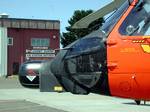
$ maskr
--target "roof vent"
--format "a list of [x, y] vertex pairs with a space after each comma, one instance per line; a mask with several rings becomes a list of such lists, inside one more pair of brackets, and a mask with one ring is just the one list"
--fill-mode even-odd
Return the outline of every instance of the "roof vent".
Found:
[[0, 18], [8, 18], [9, 16], [9, 15], [5, 13], [1, 13], [0, 16]]

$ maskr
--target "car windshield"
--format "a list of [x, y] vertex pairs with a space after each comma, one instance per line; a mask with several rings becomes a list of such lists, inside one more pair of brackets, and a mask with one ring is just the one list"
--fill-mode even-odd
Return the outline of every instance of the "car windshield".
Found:
[[108, 36], [110, 32], [111, 32], [113, 28], [121, 17], [125, 12], [129, 6], [129, 2], [127, 0], [121, 7], [116, 10], [115, 11], [115, 12], [106, 19], [105, 22], [100, 29], [104, 32], [105, 32], [106, 36]]

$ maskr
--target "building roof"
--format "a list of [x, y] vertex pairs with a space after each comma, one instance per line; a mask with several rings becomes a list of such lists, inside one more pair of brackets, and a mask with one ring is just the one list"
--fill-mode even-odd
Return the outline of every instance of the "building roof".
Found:
[[59, 30], [60, 28], [60, 21], [58, 20], [49, 20], [33, 19], [28, 19], [12, 18], [0, 18], [0, 27], [16, 28], [23, 28], [38, 29], [55, 29]]

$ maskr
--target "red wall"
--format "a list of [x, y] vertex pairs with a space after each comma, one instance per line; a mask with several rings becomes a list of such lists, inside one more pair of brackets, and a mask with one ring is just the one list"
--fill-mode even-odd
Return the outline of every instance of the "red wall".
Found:
[[[8, 37], [12, 37], [13, 39], [13, 46], [8, 46], [8, 75], [12, 75], [13, 73], [13, 63], [15, 62], [19, 63], [19, 65], [23, 62], [25, 61], [26, 51], [26, 49], [32, 49], [31, 42], [31, 38], [50, 38], [50, 49], [57, 49], [61, 46], [59, 46], [60, 41], [59, 36], [59, 30], [48, 30], [42, 29], [44, 30], [38, 29], [22, 29], [8, 28]], [[54, 34], [56, 37], [57, 38], [53, 38]]]

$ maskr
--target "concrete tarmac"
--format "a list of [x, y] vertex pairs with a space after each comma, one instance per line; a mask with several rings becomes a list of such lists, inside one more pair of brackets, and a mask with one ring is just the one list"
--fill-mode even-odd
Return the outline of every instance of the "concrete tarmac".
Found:
[[[9, 79], [0, 79], [0, 112], [21, 112], [19, 111], [26, 112], [35, 112], [33, 111], [42, 112], [150, 112], [150, 105], [149, 101], [145, 106], [144, 104], [137, 106], [133, 100], [116, 98], [114, 97], [110, 97], [99, 95], [94, 94], [84, 95], [74, 95], [70, 93], [57, 93], [43, 92], [39, 92], [39, 89], [31, 89], [22, 87], [18, 82], [17, 78], [13, 78]], [[6, 89], [4, 85], [8, 85]]]

